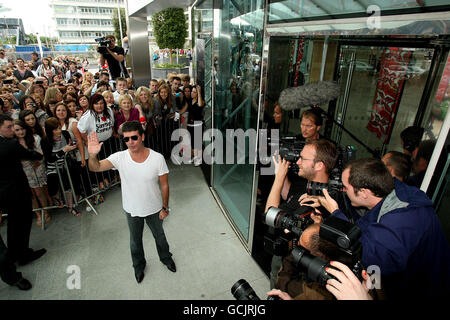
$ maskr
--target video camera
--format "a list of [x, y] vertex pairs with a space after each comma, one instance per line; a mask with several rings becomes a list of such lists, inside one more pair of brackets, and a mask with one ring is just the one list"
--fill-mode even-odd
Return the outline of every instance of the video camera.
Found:
[[[361, 262], [362, 252], [362, 246], [359, 240], [362, 231], [357, 226], [334, 216], [330, 216], [321, 223], [319, 234], [319, 249], [325, 254], [332, 250], [336, 260], [346, 264], [360, 281], [363, 279], [361, 273], [364, 268]], [[304, 271], [310, 280], [325, 286], [328, 279], [334, 279], [336, 278], [326, 272], [326, 268], [333, 268], [328, 261], [316, 256], [311, 255], [308, 250], [300, 246], [292, 249], [293, 262], [294, 266], [298, 269]]]
[[112, 42], [104, 37], [99, 37], [101, 38], [96, 38], [95, 40], [99, 45], [97, 51], [102, 54], [107, 53], [107, 49], [106, 51], [107, 46]]
[[264, 223], [273, 228], [281, 230], [287, 229], [292, 232], [287, 234], [283, 233], [274, 239], [268, 235], [265, 236], [264, 243], [265, 251], [271, 254], [279, 256], [287, 256], [292, 249], [304, 230], [310, 225], [314, 223], [310, 215], [315, 212], [314, 208], [307, 206], [300, 206], [298, 209], [290, 211], [274, 207], [269, 208], [266, 213]]

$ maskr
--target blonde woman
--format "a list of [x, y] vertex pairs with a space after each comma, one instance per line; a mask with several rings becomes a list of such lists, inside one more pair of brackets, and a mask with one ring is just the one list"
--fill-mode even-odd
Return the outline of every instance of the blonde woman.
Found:
[[116, 132], [122, 135], [122, 124], [128, 121], [132, 121], [137, 120], [138, 122], [140, 117], [140, 113], [137, 108], [133, 107], [133, 102], [131, 96], [127, 94], [119, 95], [119, 102], [120, 110], [114, 114], [115, 120], [115, 124]]
[[148, 124], [153, 115], [153, 112], [154, 106], [152, 94], [148, 88], [144, 86], [140, 86], [136, 91], [135, 106], [139, 111], [141, 116], [145, 117]]
[[45, 109], [46, 107], [47, 112], [51, 112], [50, 116], [54, 116], [54, 110], [56, 106], [56, 103], [61, 101], [63, 100], [63, 96], [59, 89], [55, 87], [52, 87], [48, 88], [45, 94], [44, 103]]
[[105, 99], [107, 106], [111, 108], [114, 111], [112, 112], [117, 112], [119, 111], [119, 107], [115, 102], [113, 93], [110, 91], [105, 91], [101, 93], [102, 95]]

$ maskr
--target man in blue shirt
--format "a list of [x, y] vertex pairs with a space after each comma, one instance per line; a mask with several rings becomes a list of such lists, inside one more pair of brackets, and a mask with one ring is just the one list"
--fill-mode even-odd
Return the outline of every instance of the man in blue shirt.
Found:
[[[344, 189], [353, 207], [365, 207], [370, 210], [362, 217], [353, 217], [362, 232], [361, 241], [363, 248], [362, 262], [364, 266], [376, 265], [380, 267], [382, 278], [382, 286], [388, 298], [408, 298], [412, 296], [424, 296], [428, 297], [450, 295], [450, 249], [436, 214], [433, 208], [433, 204], [423, 191], [407, 185], [392, 177], [383, 163], [377, 159], [361, 159], [348, 163], [342, 174]], [[317, 202], [335, 215], [343, 219], [348, 220], [335, 202], [324, 189], [325, 197], [320, 197]]]

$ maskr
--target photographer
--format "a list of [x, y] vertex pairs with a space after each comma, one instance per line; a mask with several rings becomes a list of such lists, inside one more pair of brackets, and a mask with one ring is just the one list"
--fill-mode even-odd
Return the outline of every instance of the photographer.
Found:
[[[322, 183], [328, 183], [329, 174], [335, 165], [337, 157], [337, 151], [335, 145], [326, 140], [322, 139], [320, 140], [313, 140], [306, 143], [301, 152], [299, 160], [297, 162], [299, 169], [298, 175], [308, 181]], [[290, 183], [286, 184], [288, 170], [290, 163], [278, 156], [278, 164], [275, 160], [275, 179], [266, 203], [265, 213], [270, 207], [283, 208], [294, 210], [299, 207], [299, 199], [303, 200], [304, 194], [306, 194], [306, 185], [302, 188], [291, 187]], [[271, 282], [271, 286], [273, 289], [276, 277], [281, 264], [281, 257], [274, 255], [272, 259]], [[321, 217], [313, 217], [319, 222]], [[281, 198], [285, 201], [280, 205]]]
[[[363, 247], [362, 262], [364, 266], [377, 265], [380, 269], [385, 292], [387, 298], [403, 299], [418, 295], [429, 297], [444, 296], [450, 294], [450, 250], [436, 214], [433, 208], [433, 204], [423, 191], [407, 185], [392, 177], [381, 160], [375, 159], [361, 159], [348, 163], [342, 174], [343, 188], [354, 207], [364, 206], [370, 210], [362, 217], [355, 217], [356, 225], [362, 230], [361, 242]], [[338, 217], [347, 220], [336, 201], [331, 198], [325, 189], [323, 197], [319, 197], [312, 206], [321, 205]]]
[[109, 39], [109, 43], [106, 47], [100, 46], [97, 47], [97, 50], [100, 54], [100, 65], [104, 65], [106, 59], [108, 64], [110, 73], [113, 80], [121, 76], [122, 72], [124, 77], [129, 77], [126, 69], [124, 63], [124, 59], [125, 53], [123, 48], [115, 45], [115, 38], [113, 35], [109, 35], [104, 38], [107, 42]]

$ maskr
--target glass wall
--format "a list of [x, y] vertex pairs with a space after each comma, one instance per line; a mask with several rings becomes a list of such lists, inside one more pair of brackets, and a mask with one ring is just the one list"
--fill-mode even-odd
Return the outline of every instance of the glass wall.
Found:
[[[400, 136], [401, 131], [414, 123], [415, 116], [418, 110], [427, 79], [434, 51], [433, 49], [388, 47], [349, 46], [344, 45], [341, 49], [337, 77], [342, 92], [337, 103], [336, 119], [348, 130], [355, 135], [367, 146], [381, 155], [390, 150], [402, 151]], [[337, 128], [334, 132], [333, 139], [342, 145], [356, 145], [358, 158], [373, 156], [364, 146], [358, 143], [348, 134]]]
[[[264, 0], [245, 1], [241, 0], [232, 1], [222, 0], [220, 4], [220, 9], [214, 9], [214, 45], [215, 99], [214, 105], [213, 124], [214, 129], [221, 133], [222, 148], [219, 143], [215, 144], [216, 155], [213, 167], [213, 187], [243, 238], [248, 242], [252, 199], [253, 179], [255, 165], [249, 156], [256, 139], [246, 136], [239, 138], [234, 137], [235, 130], [241, 129], [243, 133], [256, 133], [258, 113], [261, 61], [263, 34]], [[243, 143], [239, 143], [238, 139], [242, 139]]]
[[367, 16], [366, 10], [370, 6], [375, 6], [382, 10], [384, 14], [389, 11], [393, 14], [401, 14], [404, 12], [422, 12], [428, 9], [435, 9], [439, 8], [444, 10], [449, 3], [445, 0], [434, 0], [423, 2], [403, 0], [396, 0], [386, 1], [382, 0], [360, 1], [340, 1], [318, 0], [305, 0], [301, 1], [295, 0], [283, 0], [281, 1], [272, 1], [269, 7], [269, 23], [280, 23], [296, 21], [308, 20], [316, 18], [329, 19], [334, 19], [342, 15], [363, 16]]

